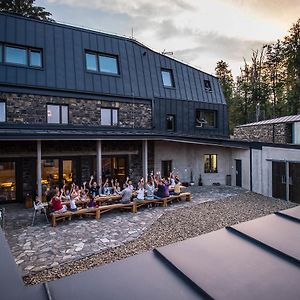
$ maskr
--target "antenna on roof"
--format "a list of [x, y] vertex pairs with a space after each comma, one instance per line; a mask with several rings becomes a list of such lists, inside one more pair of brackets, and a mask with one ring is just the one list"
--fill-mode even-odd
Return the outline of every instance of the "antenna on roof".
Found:
[[166, 49], [165, 49], [160, 53], [163, 55], [173, 55], [173, 51], [166, 51]]
[[131, 38], [134, 39], [134, 30], [132, 26], [131, 31]]

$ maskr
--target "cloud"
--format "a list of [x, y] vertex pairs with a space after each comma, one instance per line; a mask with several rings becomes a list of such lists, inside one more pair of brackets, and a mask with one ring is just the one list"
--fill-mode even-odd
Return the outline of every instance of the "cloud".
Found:
[[52, 3], [73, 6], [77, 6], [87, 8], [91, 8], [105, 11], [111, 13], [115, 13], [126, 14], [132, 17], [137, 17], [158, 18], [162, 16], [169, 15], [174, 15], [180, 11], [185, 10], [193, 10], [193, 6], [190, 1], [186, 0], [167, 0], [161, 1], [137, 0], [100, 0], [102, 1], [94, 0], [87, 1], [77, 0], [48, 0], [49, 3]]
[[227, 3], [231, 3], [235, 6], [239, 7], [244, 10], [248, 10], [265, 18], [274, 19], [278, 22], [283, 23], [287, 25], [291, 25], [291, 21], [295, 23], [300, 16], [299, 12], [300, 12], [300, 0], [221, 0]]

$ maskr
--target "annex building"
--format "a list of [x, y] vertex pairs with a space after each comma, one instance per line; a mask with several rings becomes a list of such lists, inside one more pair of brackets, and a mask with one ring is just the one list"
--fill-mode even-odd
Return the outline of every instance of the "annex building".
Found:
[[[226, 102], [217, 78], [176, 60], [156, 52], [133, 39], [117, 36], [56, 23], [41, 21], [8, 14], [0, 13], [0, 202], [22, 201], [36, 193], [41, 195], [44, 186], [75, 182], [80, 185], [93, 174], [100, 180], [113, 177], [123, 182], [128, 175], [134, 180], [156, 173], [167, 176], [171, 171], [177, 173], [183, 182], [198, 182], [200, 176], [203, 184], [232, 184], [272, 196], [272, 170], [273, 152], [265, 150], [277, 146], [278, 159], [295, 163], [298, 171], [300, 160], [300, 145], [290, 145], [288, 151], [278, 152], [278, 145], [229, 140]], [[288, 186], [285, 192], [285, 199], [295, 200], [299, 191], [289, 194], [292, 189]]]

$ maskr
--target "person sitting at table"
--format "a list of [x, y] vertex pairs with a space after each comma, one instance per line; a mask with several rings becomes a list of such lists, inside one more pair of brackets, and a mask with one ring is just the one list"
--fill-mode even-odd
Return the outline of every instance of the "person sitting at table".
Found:
[[114, 182], [112, 179], [111, 183], [112, 183], [113, 194], [118, 194], [121, 190], [120, 184], [118, 180], [116, 178]]
[[89, 193], [93, 198], [99, 195], [99, 192], [100, 186], [98, 186], [96, 181], [95, 181], [93, 176], [90, 177], [89, 188]]
[[169, 194], [173, 195], [179, 195], [181, 192], [181, 183], [177, 177], [175, 180], [175, 182], [174, 191]]
[[95, 205], [94, 198], [90, 193], [88, 196], [87, 194], [88, 203], [87, 207], [89, 208], [93, 208]]
[[80, 191], [78, 186], [74, 183], [72, 184], [71, 199], [79, 200], [80, 198]]
[[169, 197], [169, 186], [166, 181], [165, 178], [159, 178], [157, 182], [157, 191], [155, 192], [155, 196], [159, 198]]
[[136, 199], [138, 200], [136, 201], [141, 201], [145, 199], [145, 193], [144, 182], [144, 178], [141, 178], [138, 185], [137, 195]]
[[61, 198], [62, 194], [61, 191], [58, 191], [53, 197], [51, 200], [50, 204], [54, 212], [59, 213], [63, 213], [67, 211], [67, 209], [66, 205], [62, 205]]
[[103, 194], [106, 195], [110, 195], [110, 192], [111, 190], [109, 186], [109, 180], [107, 177], [106, 180], [104, 184], [103, 185]]
[[62, 195], [61, 199], [66, 201], [70, 201], [71, 199], [70, 189], [65, 187], [67, 186], [65, 185], [64, 184], [63, 189]]
[[123, 204], [126, 204], [131, 202], [132, 193], [132, 189], [129, 187], [128, 183], [125, 183], [125, 189], [124, 189], [118, 193], [118, 194], [122, 196], [122, 199], [119, 201]]
[[153, 176], [151, 176], [147, 182], [146, 187], [146, 195], [145, 199], [147, 200], [151, 200], [155, 199], [154, 192], [155, 192], [155, 188]]
[[126, 185], [127, 184], [132, 191], [134, 190], [133, 183], [132, 185], [132, 181], [133, 180], [129, 179], [129, 177], [126, 178], [125, 187]]
[[170, 176], [170, 180], [169, 181], [170, 187], [174, 187], [176, 183], [175, 182], [175, 177], [173, 173], [171, 171]]

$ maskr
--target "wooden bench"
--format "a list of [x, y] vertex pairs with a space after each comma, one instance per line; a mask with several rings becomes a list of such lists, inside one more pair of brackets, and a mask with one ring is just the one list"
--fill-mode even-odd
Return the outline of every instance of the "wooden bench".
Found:
[[[89, 214], [89, 208], [81, 208], [83, 209], [79, 209], [76, 211], [67, 211], [63, 213], [58, 213], [54, 212], [50, 213], [51, 219], [51, 223], [53, 227], [55, 227], [57, 223], [57, 221], [61, 220], [65, 220], [67, 218], [71, 218], [76, 215], [78, 216], [87, 215]], [[97, 219], [97, 214], [96, 217]]]
[[162, 204], [163, 207], [166, 207], [169, 202], [177, 200], [178, 201], [184, 200], [187, 201], [191, 201], [191, 193], [189, 192], [184, 192], [186, 193], [181, 193], [178, 195], [171, 195], [168, 197], [163, 198], [159, 199], [147, 200], [136, 201], [136, 207], [137, 209], [145, 205], [152, 204]]

